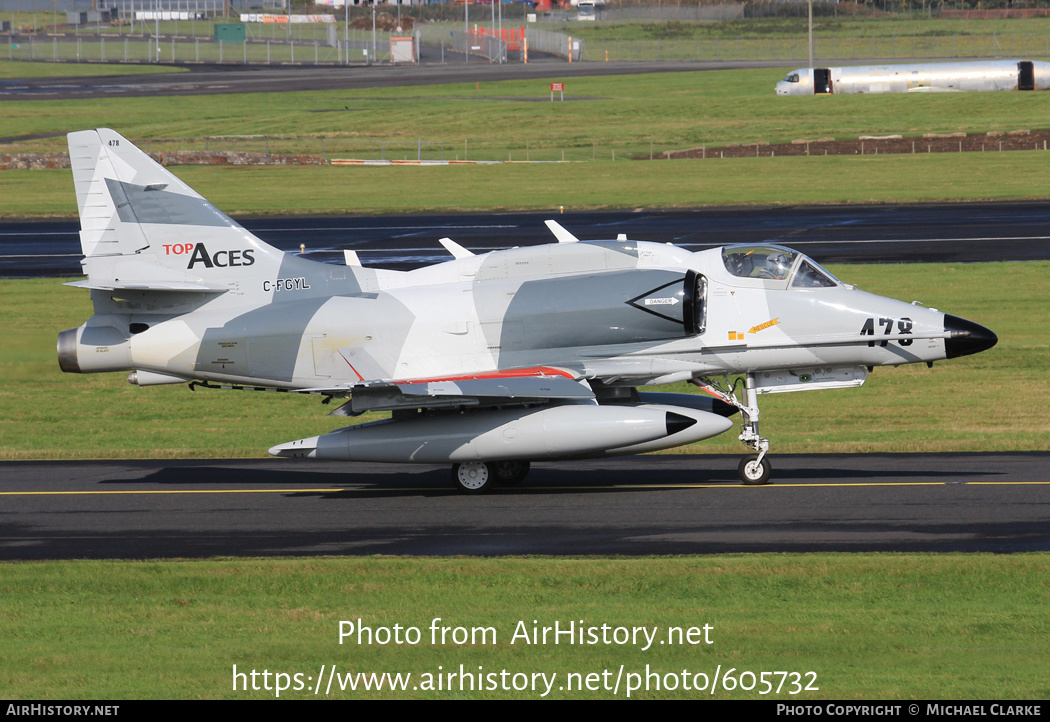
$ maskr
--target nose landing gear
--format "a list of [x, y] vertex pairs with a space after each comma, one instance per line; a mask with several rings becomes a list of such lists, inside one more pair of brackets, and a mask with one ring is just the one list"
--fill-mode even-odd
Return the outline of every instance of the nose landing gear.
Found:
[[744, 485], [762, 485], [768, 483], [771, 472], [771, 466], [768, 458], [763, 455], [749, 455], [740, 460], [738, 467], [738, 475]]
[[[724, 388], [710, 378], [702, 377], [691, 382], [717, 398], [739, 409], [743, 419], [740, 441], [757, 453], [745, 456], [738, 466], [738, 476], [744, 485], [763, 485], [769, 482], [771, 466], [767, 456], [770, 441], [759, 434], [759, 411], [754, 373], [749, 371], [745, 377], [747, 405], [740, 402], [736, 396], [734, 387]], [[727, 379], [724, 385], [729, 386]]]

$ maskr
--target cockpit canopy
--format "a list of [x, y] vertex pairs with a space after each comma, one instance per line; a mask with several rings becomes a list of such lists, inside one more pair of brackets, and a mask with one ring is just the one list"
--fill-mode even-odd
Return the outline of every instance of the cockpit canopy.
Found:
[[800, 81], [800, 77], [797, 72], [793, 72], [784, 77], [784, 82], [794, 83], [798, 83]]
[[839, 285], [837, 279], [806, 256], [791, 249], [776, 245], [739, 245], [727, 246], [722, 249], [722, 258], [728, 272], [735, 277], [776, 281], [790, 281], [791, 288], [809, 288], [832, 287]]

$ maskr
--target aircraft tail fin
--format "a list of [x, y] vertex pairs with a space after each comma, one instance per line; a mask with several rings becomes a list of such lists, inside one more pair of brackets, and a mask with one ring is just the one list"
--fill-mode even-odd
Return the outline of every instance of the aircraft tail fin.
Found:
[[87, 282], [76, 284], [93, 288], [130, 288], [189, 291], [226, 291], [231, 281], [228, 269], [239, 266], [237, 279], [243, 280], [246, 275], [264, 274], [279, 265], [285, 253], [261, 241], [116, 132], [105, 128], [69, 133], [68, 142], [81, 224], [80, 236]]

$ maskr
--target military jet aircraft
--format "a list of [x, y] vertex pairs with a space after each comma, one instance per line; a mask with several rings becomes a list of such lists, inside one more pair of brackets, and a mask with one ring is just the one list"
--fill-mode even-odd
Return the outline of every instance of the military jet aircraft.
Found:
[[[64, 372], [127, 372], [134, 385], [189, 383], [192, 388], [285, 391], [347, 400], [333, 413], [350, 417], [371, 411], [391, 411], [391, 417], [273, 446], [275, 456], [391, 462], [451, 463], [454, 483], [464, 493], [481, 493], [498, 483], [520, 483], [532, 462], [632, 454], [684, 445], [722, 433], [734, 426], [728, 416], [742, 414], [741, 440], [750, 450], [737, 469], [744, 484], [764, 484], [770, 479], [769, 441], [758, 432], [760, 394], [861, 386], [874, 366], [936, 361], [988, 350], [998, 338], [978, 324], [929, 308], [866, 293], [836, 279], [809, 257], [788, 248], [767, 244], [733, 245], [694, 253], [671, 245], [625, 239], [581, 241], [552, 220], [547, 222], [558, 243], [474, 254], [449, 239], [441, 239], [453, 260], [406, 272], [365, 267], [348, 251], [345, 266], [316, 262], [271, 247], [240, 226], [117, 133], [103, 129], [71, 133], [68, 139], [80, 216], [85, 280], [70, 284], [90, 290], [95, 314], [83, 325], [58, 335], [58, 357]], [[708, 394], [657, 393], [641, 390], [687, 380]]]

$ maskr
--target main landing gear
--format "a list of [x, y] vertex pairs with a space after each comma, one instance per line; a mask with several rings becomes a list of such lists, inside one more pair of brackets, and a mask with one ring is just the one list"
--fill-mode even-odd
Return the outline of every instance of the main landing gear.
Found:
[[470, 494], [483, 494], [489, 492], [497, 484], [515, 485], [524, 480], [530, 468], [530, 462], [513, 460], [488, 462], [477, 461], [457, 463], [452, 466], [452, 479], [457, 488], [461, 493]]
[[747, 446], [757, 453], [745, 456], [738, 465], [738, 476], [744, 485], [762, 485], [769, 482], [771, 467], [767, 454], [769, 450], [769, 440], [759, 435], [759, 411], [754, 373], [749, 371], [745, 377], [746, 405], [740, 402], [735, 395], [735, 387], [725, 388], [709, 378], [703, 377], [692, 382], [717, 398], [739, 409], [743, 418], [742, 431], [738, 438]]

